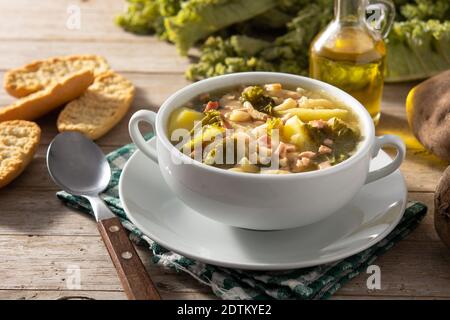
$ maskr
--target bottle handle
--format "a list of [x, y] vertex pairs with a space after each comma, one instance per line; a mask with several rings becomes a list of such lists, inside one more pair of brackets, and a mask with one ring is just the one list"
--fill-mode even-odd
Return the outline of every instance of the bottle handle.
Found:
[[[395, 7], [391, 0], [369, 0], [369, 5], [366, 10], [369, 15], [366, 22], [370, 29], [380, 33], [383, 38], [387, 37], [393, 25], [396, 14]], [[382, 23], [384, 20], [384, 24]]]

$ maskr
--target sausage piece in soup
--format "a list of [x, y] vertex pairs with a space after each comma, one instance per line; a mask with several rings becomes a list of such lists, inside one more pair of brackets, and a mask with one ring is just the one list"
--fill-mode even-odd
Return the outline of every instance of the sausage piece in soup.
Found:
[[202, 94], [185, 106], [174, 111], [169, 119], [168, 132], [171, 141], [180, 151], [205, 164], [232, 171], [259, 174], [287, 174], [326, 169], [348, 159], [354, 153], [361, 138], [358, 120], [349, 108], [319, 92], [310, 92], [302, 88], [289, 89], [278, 83], [243, 86], [220, 92]]

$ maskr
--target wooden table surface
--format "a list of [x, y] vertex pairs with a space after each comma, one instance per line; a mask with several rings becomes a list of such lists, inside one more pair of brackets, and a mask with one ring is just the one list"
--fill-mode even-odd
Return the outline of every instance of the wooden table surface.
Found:
[[[55, 124], [57, 112], [38, 120], [42, 130], [42, 141], [34, 160], [25, 172], [11, 184], [0, 191], [0, 299], [58, 299], [76, 297], [99, 299], [121, 299], [125, 298], [115, 270], [99, 236], [95, 221], [88, 216], [66, 208], [54, 195], [58, 189], [49, 178], [45, 164], [45, 153], [48, 145], [57, 132]], [[130, 114], [141, 108], [156, 110], [170, 94], [188, 84], [183, 75], [189, 59], [178, 56], [174, 47], [149, 36], [137, 36], [124, 32], [113, 24], [113, 18], [124, 6], [124, 0], [60, 0], [56, 1], [46, 0], [0, 0], [0, 77], [7, 69], [20, 66], [32, 60], [60, 55], [93, 53], [105, 56], [113, 68], [131, 80], [137, 86], [137, 94], [130, 112], [115, 128], [97, 142], [106, 153], [131, 141], [126, 130]], [[391, 133], [402, 135], [408, 146], [407, 158], [401, 168], [407, 182], [410, 199], [424, 202], [429, 207], [429, 214], [415, 231], [376, 262], [381, 267], [381, 290], [368, 290], [366, 286], [367, 274], [362, 274], [343, 287], [333, 298], [340, 299], [381, 298], [450, 298], [450, 251], [440, 242], [433, 225], [433, 192], [438, 179], [446, 164], [425, 152], [409, 134], [404, 109], [405, 97], [412, 84], [386, 86], [383, 103], [381, 123], [377, 129], [378, 134]], [[140, 254], [151, 276], [156, 283], [164, 299], [214, 298], [209, 289], [189, 276], [151, 264], [149, 251], [140, 248]], [[67, 268], [74, 265], [81, 268], [81, 290], [72, 290], [67, 284]], [[81, 8], [81, 28], [73, 30], [66, 27], [71, 4]], [[0, 90], [0, 107], [14, 100], [4, 90]]]

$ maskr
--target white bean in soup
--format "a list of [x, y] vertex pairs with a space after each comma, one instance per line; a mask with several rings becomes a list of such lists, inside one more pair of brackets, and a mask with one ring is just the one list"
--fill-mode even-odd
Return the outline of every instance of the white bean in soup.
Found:
[[[248, 85], [215, 92], [204, 93], [184, 106], [172, 112], [169, 122], [168, 130], [172, 143], [181, 151], [195, 159], [209, 165], [231, 171], [258, 174], [290, 174], [325, 169], [344, 161], [353, 155], [361, 138], [358, 119], [349, 108], [321, 93], [308, 91], [302, 88], [285, 88], [281, 83], [270, 83], [262, 85]], [[182, 129], [185, 134], [179, 134]]]

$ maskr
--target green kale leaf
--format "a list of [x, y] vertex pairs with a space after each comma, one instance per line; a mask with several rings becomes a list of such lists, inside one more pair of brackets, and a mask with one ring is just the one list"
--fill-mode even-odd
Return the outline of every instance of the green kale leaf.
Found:
[[341, 162], [347, 159], [355, 149], [359, 139], [358, 133], [349, 127], [345, 122], [338, 118], [333, 118], [328, 120], [326, 125], [322, 127], [313, 126], [310, 122], [305, 125], [311, 140], [316, 147], [317, 148], [324, 143], [324, 139], [330, 139], [333, 141], [332, 148], [332, 153], [319, 156], [323, 158], [320, 161], [328, 160], [333, 165]]
[[264, 89], [259, 86], [252, 86], [245, 89], [242, 93], [241, 97], [242, 101], [246, 101], [250, 102], [257, 111], [265, 113], [269, 115], [272, 115], [275, 104], [274, 100], [270, 96], [266, 95]]
[[272, 8], [276, 5], [276, 2], [269, 0], [247, 1], [237, 0], [189, 0], [175, 16], [165, 19], [164, 23], [168, 36], [169, 40], [175, 44], [182, 55], [186, 54], [188, 49], [194, 45], [198, 40], [202, 39], [215, 32], [236, 23], [247, 20]]
[[387, 68], [386, 81], [390, 82], [414, 80], [425, 78], [450, 68], [450, 21], [440, 22], [436, 20], [422, 21], [415, 20], [411, 21], [396, 22], [389, 36], [387, 44]]

